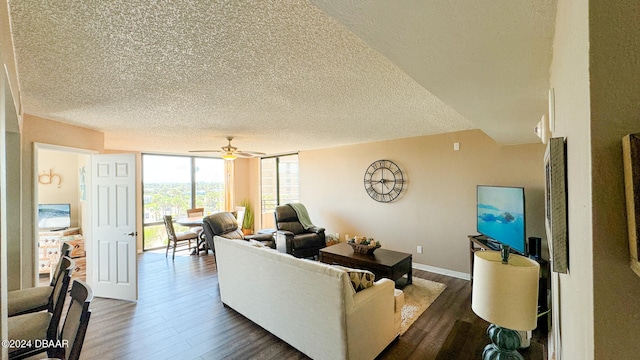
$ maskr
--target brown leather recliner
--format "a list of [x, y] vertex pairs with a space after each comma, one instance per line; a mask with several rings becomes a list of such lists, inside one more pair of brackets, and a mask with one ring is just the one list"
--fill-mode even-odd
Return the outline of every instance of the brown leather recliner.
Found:
[[248, 240], [253, 239], [261, 242], [265, 245], [275, 249], [275, 244], [272, 234], [260, 234], [245, 236], [244, 235], [239, 227], [235, 215], [229, 212], [218, 212], [203, 218], [203, 226], [206, 242], [208, 247], [215, 252], [213, 239], [215, 235], [231, 239], [244, 240]]
[[315, 226], [305, 229], [301, 223], [295, 210], [288, 204], [276, 207], [274, 215], [277, 229], [276, 238], [276, 245], [279, 251], [284, 251], [298, 258], [317, 257], [320, 249], [326, 247], [325, 238], [325, 229], [320, 227]]

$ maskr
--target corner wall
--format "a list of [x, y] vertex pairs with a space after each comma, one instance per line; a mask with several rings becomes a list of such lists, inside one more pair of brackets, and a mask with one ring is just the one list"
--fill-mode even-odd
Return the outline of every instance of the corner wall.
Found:
[[[299, 152], [301, 202], [305, 204], [314, 223], [330, 233], [340, 233], [343, 242], [345, 234], [372, 237], [382, 242], [384, 247], [413, 254], [413, 262], [450, 271], [454, 276], [470, 274], [467, 234], [476, 234], [476, 185], [524, 186], [525, 190], [527, 235], [545, 238], [544, 223], [544, 182], [543, 159], [545, 148], [543, 144], [499, 146], [480, 130], [467, 131], [309, 151]], [[407, 176], [406, 191], [392, 203], [377, 203], [366, 194], [363, 183], [364, 171], [374, 160], [387, 159], [398, 164]], [[460, 142], [460, 151], [453, 151], [453, 142]], [[423, 246], [423, 254], [416, 254], [417, 245]]]
[[15, 271], [9, 272], [8, 276], [13, 279], [20, 276], [20, 282], [22, 287], [34, 286], [36, 282], [35, 266], [37, 254], [35, 247], [36, 243], [36, 234], [34, 233], [35, 215], [34, 184], [37, 179], [34, 173], [34, 142], [91, 150], [104, 153], [104, 134], [97, 131], [61, 123], [31, 115], [25, 113], [23, 117], [22, 140], [22, 177], [21, 181], [22, 205], [22, 238], [11, 240], [8, 246], [12, 248], [18, 248], [22, 255], [20, 260], [19, 273]]
[[591, 144], [590, 118], [589, 63], [589, 42], [588, 3], [563, 0], [558, 2], [550, 82], [555, 94], [555, 117], [556, 121], [554, 137], [565, 137], [567, 142], [567, 168], [569, 244], [569, 274], [552, 274], [552, 290], [554, 318], [549, 341], [551, 353], [555, 349], [557, 359], [593, 359], [593, 339], [594, 335], [593, 320], [593, 274], [591, 164], [592, 149]]

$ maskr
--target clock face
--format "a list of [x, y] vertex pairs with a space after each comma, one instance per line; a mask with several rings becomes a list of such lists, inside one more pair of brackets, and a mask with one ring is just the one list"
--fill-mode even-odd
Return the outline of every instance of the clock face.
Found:
[[396, 199], [401, 193], [403, 189], [405, 180], [402, 171], [394, 162], [387, 160], [379, 160], [372, 163], [365, 172], [364, 177], [364, 186], [367, 193], [371, 198], [379, 202], [390, 202]]

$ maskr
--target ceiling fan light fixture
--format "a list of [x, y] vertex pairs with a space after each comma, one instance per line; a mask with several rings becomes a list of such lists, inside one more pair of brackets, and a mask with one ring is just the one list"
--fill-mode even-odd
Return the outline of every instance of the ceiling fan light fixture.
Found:
[[222, 159], [227, 160], [231, 160], [231, 161], [236, 159], [237, 157], [238, 156], [231, 152], [228, 152], [223, 155], [222, 154]]

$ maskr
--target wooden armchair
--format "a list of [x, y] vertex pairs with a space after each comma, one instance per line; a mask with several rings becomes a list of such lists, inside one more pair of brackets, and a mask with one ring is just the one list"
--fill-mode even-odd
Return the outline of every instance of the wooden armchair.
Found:
[[183, 242], [188, 242], [188, 250], [192, 249], [191, 248], [191, 240], [195, 240], [196, 246], [197, 248], [199, 236], [197, 233], [188, 231], [176, 233], [173, 224], [172, 215], [166, 215], [163, 217], [168, 237], [168, 242], [166, 250], [166, 256], [168, 256], [168, 251], [171, 246], [173, 249], [172, 259], [175, 260], [175, 254], [178, 243]]

